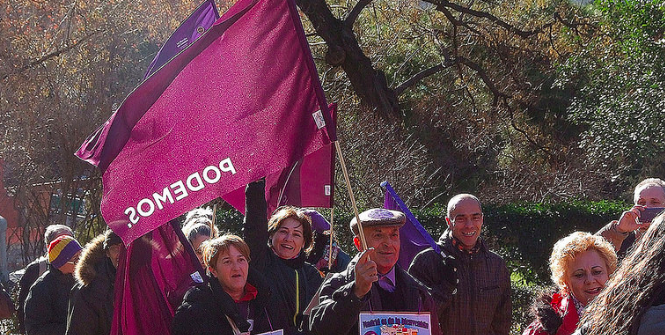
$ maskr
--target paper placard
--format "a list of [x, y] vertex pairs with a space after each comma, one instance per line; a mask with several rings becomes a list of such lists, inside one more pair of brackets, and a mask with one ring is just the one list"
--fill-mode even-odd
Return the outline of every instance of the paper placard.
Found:
[[361, 312], [359, 318], [359, 335], [431, 335], [431, 327], [430, 316], [429, 312], [417, 313], [391, 312]]
[[257, 334], [255, 335], [284, 335], [284, 333], [283, 329], [279, 329], [279, 330]]
[[325, 127], [326, 123], [323, 115], [321, 110], [319, 110], [312, 114], [318, 129]]

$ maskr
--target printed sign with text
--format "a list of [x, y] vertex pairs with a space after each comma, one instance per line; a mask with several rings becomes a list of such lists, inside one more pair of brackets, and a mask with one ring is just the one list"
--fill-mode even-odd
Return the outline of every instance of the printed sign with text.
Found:
[[430, 313], [423, 313], [385, 312], [361, 312], [359, 318], [359, 335], [431, 335], [431, 330]]

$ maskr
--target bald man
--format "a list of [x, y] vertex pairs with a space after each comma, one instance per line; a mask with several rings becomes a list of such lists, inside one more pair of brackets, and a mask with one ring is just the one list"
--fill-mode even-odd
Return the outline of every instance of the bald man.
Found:
[[446, 221], [447, 229], [440, 238], [438, 244], [441, 250], [440, 255], [431, 248], [424, 250], [415, 257], [409, 268], [409, 273], [432, 289], [434, 297], [438, 304], [440, 328], [443, 334], [458, 335], [476, 335], [509, 334], [512, 319], [511, 302], [510, 274], [503, 259], [495, 253], [488, 250], [480, 236], [484, 220], [481, 204], [478, 198], [470, 194], [458, 194], [451, 199], [448, 204]]

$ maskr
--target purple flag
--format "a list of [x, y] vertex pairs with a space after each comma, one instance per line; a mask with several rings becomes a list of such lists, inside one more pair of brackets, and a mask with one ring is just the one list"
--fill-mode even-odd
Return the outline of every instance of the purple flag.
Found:
[[98, 166], [103, 172], [104, 193], [101, 208], [105, 220], [127, 245], [137, 238], [196, 206], [240, 188], [249, 182], [276, 173], [329, 144], [335, 137], [333, 124], [295, 5], [293, 0], [240, 0], [200, 38], [152, 75], [128, 96], [120, 108], [102, 128], [84, 143], [77, 153], [80, 158]]
[[160, 68], [180, 52], [185, 49], [201, 36], [212, 26], [214, 22], [218, 20], [220, 16], [216, 6], [213, 0], [206, 0], [184, 21], [181, 24], [161, 48], [148, 68], [144, 78], [144, 80]]
[[[334, 166], [335, 152], [334, 147], [332, 143], [304, 157], [293, 165], [266, 177], [266, 187], [265, 196], [268, 206], [267, 213], [271, 213], [280, 206], [289, 205], [300, 207], [310, 207], [331, 208], [333, 204]], [[223, 199], [243, 214], [245, 213], [245, 188], [243, 187], [225, 195]], [[336, 105], [332, 103], [329, 107], [331, 119], [336, 122]], [[333, 123], [332, 129], [336, 128]]]
[[[149, 66], [144, 76], [144, 80], [164, 65], [179, 53], [190, 45], [212, 26], [213, 23], [220, 18], [216, 5], [213, 0], [206, 0], [184, 21], [181, 24], [162, 47]], [[114, 112], [111, 118], [95, 130], [85, 141], [76, 154], [80, 158], [100, 167], [104, 171], [106, 163], [101, 163], [97, 150], [103, 150], [99, 147], [105, 144], [106, 137], [110, 134], [116, 137], [120, 132], [122, 136], [127, 136], [126, 132], [130, 130], [136, 123], [141, 115], [134, 117], [131, 115], [125, 115], [122, 121], [114, 121], [116, 116]]]
[[398, 263], [407, 270], [413, 258], [421, 251], [431, 247], [438, 253], [440, 253], [440, 248], [424, 228], [407, 207], [388, 182], [384, 181], [380, 186], [385, 190], [384, 201], [384, 208], [403, 212], [406, 216], [407, 220], [405, 224], [400, 230], [400, 253]]
[[196, 280], [201, 278], [202, 270], [191, 246], [183, 235], [178, 222], [172, 221], [165, 224], [131, 243], [121, 254], [116, 276], [114, 306], [115, 313], [110, 333], [116, 335], [125, 334], [169, 334], [171, 321], [175, 312], [186, 292]]

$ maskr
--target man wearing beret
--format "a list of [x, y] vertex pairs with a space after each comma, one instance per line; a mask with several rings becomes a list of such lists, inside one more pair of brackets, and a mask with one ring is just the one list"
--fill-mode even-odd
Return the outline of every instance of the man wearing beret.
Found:
[[441, 330], [444, 334], [459, 335], [476, 335], [509, 334], [512, 318], [511, 314], [510, 277], [505, 262], [501, 257], [487, 249], [480, 236], [483, 223], [483, 215], [479, 199], [471, 194], [460, 194], [453, 197], [448, 203], [446, 220], [448, 228], [441, 236], [438, 243], [442, 254], [437, 253], [431, 248], [424, 250], [414, 258], [408, 272], [433, 290], [433, 296], [437, 300]]
[[320, 335], [358, 334], [359, 312], [364, 311], [431, 312], [431, 334], [440, 335], [435, 304], [429, 293], [429, 289], [417, 281], [397, 264], [400, 248], [400, 229], [406, 221], [405, 215], [401, 212], [384, 209], [371, 209], [360, 214], [359, 216], [368, 249], [364, 250], [361, 243], [358, 225], [354, 217], [350, 225], [354, 235], [354, 245], [362, 252], [352, 260], [346, 270], [331, 277], [322, 284], [319, 303], [312, 311], [310, 317], [310, 327], [313, 332]]

